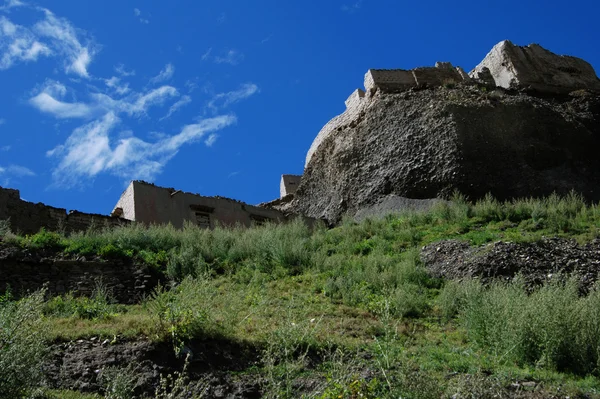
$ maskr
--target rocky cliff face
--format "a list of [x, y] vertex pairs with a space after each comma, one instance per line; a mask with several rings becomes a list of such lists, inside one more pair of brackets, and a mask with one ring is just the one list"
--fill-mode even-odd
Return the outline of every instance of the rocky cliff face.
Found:
[[456, 189], [474, 200], [489, 192], [500, 199], [547, 195], [553, 192], [564, 193], [575, 190], [590, 200], [600, 201], [600, 94], [595, 91], [582, 89], [568, 93], [536, 93], [531, 90], [515, 90], [518, 80], [512, 80], [512, 90], [496, 87], [494, 74], [478, 66], [488, 79], [467, 79], [461, 82], [449, 81], [436, 85], [421, 84], [402, 91], [388, 92], [380, 88], [368, 90], [360, 110], [354, 117], [339, 124], [320, 141], [305, 169], [305, 173], [293, 200], [282, 207], [336, 223], [346, 213], [352, 214], [398, 197], [421, 199], [449, 196]]

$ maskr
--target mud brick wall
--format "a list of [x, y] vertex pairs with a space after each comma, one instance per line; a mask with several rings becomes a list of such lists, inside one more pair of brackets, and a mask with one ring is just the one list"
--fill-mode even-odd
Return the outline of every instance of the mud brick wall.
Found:
[[53, 207], [40, 203], [33, 203], [21, 200], [19, 190], [0, 188], [0, 220], [10, 220], [11, 230], [16, 233], [25, 234], [35, 234], [43, 227], [51, 231], [63, 231], [67, 232], [82, 231], [86, 230], [91, 227], [101, 228], [105, 226], [111, 227], [123, 225], [130, 222], [126, 220], [98, 214], [91, 214], [75, 211], [67, 213], [66, 209]]
[[146, 267], [130, 264], [118, 260], [106, 262], [98, 261], [33, 259], [29, 261], [26, 256], [21, 259], [0, 259], [0, 294], [5, 293], [8, 286], [10, 286], [11, 292], [18, 297], [28, 292], [32, 292], [46, 286], [50, 296], [60, 295], [70, 292], [77, 296], [91, 296], [98, 283], [102, 284], [112, 295], [117, 302], [129, 304], [137, 303], [151, 292], [158, 283], [158, 277]]

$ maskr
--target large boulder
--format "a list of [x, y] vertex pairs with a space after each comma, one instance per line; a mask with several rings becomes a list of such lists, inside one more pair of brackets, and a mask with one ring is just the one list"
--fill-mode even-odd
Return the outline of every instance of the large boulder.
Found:
[[475, 200], [489, 193], [500, 199], [548, 195], [554, 192], [565, 194], [574, 190], [593, 202], [600, 199], [600, 83], [589, 63], [574, 57], [558, 56], [536, 45], [518, 47], [507, 41], [498, 44], [468, 77], [461, 68], [455, 68], [449, 63], [437, 63], [436, 67], [408, 70], [369, 70], [365, 77], [365, 91], [358, 90], [346, 101], [347, 111], [330, 121], [320, 132], [308, 152], [304, 174], [295, 194], [272, 206], [290, 212], [296, 212], [335, 223], [345, 214], [361, 217], [397, 209], [413, 209], [431, 206], [433, 202], [411, 201], [415, 199], [447, 198], [456, 190]]
[[600, 82], [592, 66], [582, 59], [570, 56], [557, 55], [536, 44], [531, 44], [527, 46], [517, 46], [507, 40], [496, 44], [480, 64], [470, 73], [470, 77], [484, 79], [490, 72], [497, 86], [509, 89], [526, 89], [546, 93], [567, 93], [581, 89], [595, 90], [600, 91]]
[[593, 201], [600, 200], [600, 95], [587, 92], [580, 92], [568, 97], [553, 98], [532, 96], [525, 93], [496, 89], [491, 91], [484, 85], [459, 84], [451, 87], [444, 86], [393, 94], [378, 91], [365, 104], [359, 118], [346, 125], [340, 125], [321, 142], [307, 166], [293, 201], [286, 205], [287, 209], [317, 218], [324, 218], [337, 223], [345, 213], [353, 215], [359, 210], [374, 207], [391, 194], [403, 198], [423, 199], [450, 196], [456, 189], [474, 200], [489, 192], [500, 199], [548, 195], [555, 191], [564, 195], [573, 189]]

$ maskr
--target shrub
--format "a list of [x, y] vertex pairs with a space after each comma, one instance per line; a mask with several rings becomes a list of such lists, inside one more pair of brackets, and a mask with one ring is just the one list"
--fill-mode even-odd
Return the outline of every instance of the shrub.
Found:
[[572, 279], [565, 282], [555, 277], [551, 282], [528, 295], [522, 282], [518, 280], [510, 284], [496, 283], [485, 289], [466, 291], [471, 294], [465, 297], [462, 318], [470, 339], [477, 345], [495, 356], [502, 362], [511, 361], [521, 365], [529, 365], [584, 375], [598, 372], [600, 357], [600, 295], [597, 289], [585, 298], [580, 298], [576, 281]]
[[58, 317], [73, 317], [91, 320], [101, 319], [105, 320], [110, 318], [118, 312], [119, 306], [115, 304], [111, 295], [103, 284], [97, 282], [91, 297], [74, 297], [72, 293], [54, 297], [45, 303], [43, 307], [43, 313], [46, 315], [52, 315]]
[[36, 249], [62, 250], [66, 247], [63, 236], [55, 232], [47, 231], [42, 227], [39, 232], [34, 235], [28, 237], [22, 242], [25, 246]]
[[41, 365], [47, 349], [43, 341], [42, 311], [44, 291], [39, 291], [16, 302], [6, 301], [0, 304], [0, 398], [22, 398], [39, 385], [42, 378]]
[[145, 304], [152, 317], [157, 320], [156, 333], [159, 338], [168, 339], [172, 342], [174, 351], [176, 355], [180, 354], [189, 340], [207, 335], [210, 331], [214, 332], [216, 328], [212, 325], [208, 312], [203, 308], [206, 297], [211, 294], [207, 291], [208, 286], [204, 280], [187, 277], [177, 286], [169, 290], [159, 285]]

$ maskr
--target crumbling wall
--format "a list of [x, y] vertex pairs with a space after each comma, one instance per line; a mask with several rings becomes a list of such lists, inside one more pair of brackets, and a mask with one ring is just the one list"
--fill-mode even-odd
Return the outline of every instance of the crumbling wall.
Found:
[[398, 69], [390, 70], [370, 69], [365, 75], [364, 83], [367, 93], [371, 93], [377, 89], [387, 93], [401, 92], [416, 87], [438, 87], [450, 83], [457, 83], [471, 79], [462, 68], [453, 66], [448, 62], [437, 62], [435, 67], [421, 67], [410, 70], [406, 70]]
[[72, 211], [67, 213], [66, 209], [53, 207], [40, 203], [33, 203], [21, 200], [19, 190], [0, 188], [0, 220], [9, 220], [12, 232], [23, 234], [36, 234], [42, 227], [51, 231], [62, 231], [66, 232], [83, 231], [91, 227], [118, 226], [128, 223], [127, 220], [96, 214], [90, 214], [77, 211]]
[[28, 256], [12, 256], [8, 257], [0, 256], [0, 295], [6, 292], [8, 286], [14, 295], [19, 296], [46, 287], [49, 295], [60, 295], [72, 292], [77, 296], [91, 296], [97, 285], [101, 284], [120, 303], [135, 303], [151, 292], [158, 283], [158, 278], [151, 273], [147, 268], [131, 264], [121, 260], [107, 261], [94, 261], [56, 260]]
[[231, 199], [220, 197], [208, 197], [153, 185], [142, 181], [132, 181], [134, 195], [136, 222], [141, 222], [147, 224], [171, 224], [177, 228], [182, 228], [187, 221], [203, 227], [214, 228], [217, 224], [229, 226], [241, 225], [248, 227], [257, 224], [261, 224], [267, 221], [280, 222], [285, 222], [289, 218], [280, 211], [250, 205]]
[[366, 92], [359, 89], [352, 93], [345, 103], [346, 107], [345, 112], [331, 119], [319, 132], [308, 150], [305, 162], [306, 169], [315, 152], [324, 140], [333, 132], [355, 123], [368, 106], [373, 95], [378, 90], [387, 93], [396, 93], [419, 87], [437, 87], [447, 84], [459, 83], [471, 79], [467, 73], [460, 67], [454, 67], [448, 62], [438, 62], [435, 67], [422, 67], [411, 70], [405, 70], [399, 69], [391, 70], [371, 69], [366, 72], [364, 79], [364, 84]]
[[356, 121], [367, 105], [368, 101], [365, 97], [365, 91], [358, 89], [351, 94], [345, 102], [346, 106], [346, 110], [341, 114], [332, 119], [323, 127], [314, 140], [307, 154], [305, 162], [305, 167], [307, 166], [314, 153], [325, 138], [329, 136], [330, 133], [339, 128], [350, 124]]
[[293, 175], [285, 174], [287, 175], [282, 175], [280, 185], [280, 199], [288, 195], [295, 193], [300, 183], [302, 176], [300, 175]]

